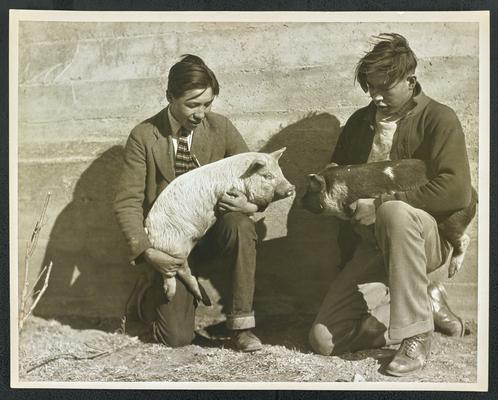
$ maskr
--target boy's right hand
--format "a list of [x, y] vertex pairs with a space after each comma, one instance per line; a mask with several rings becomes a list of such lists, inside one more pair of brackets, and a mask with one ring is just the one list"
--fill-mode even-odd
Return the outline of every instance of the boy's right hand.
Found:
[[184, 259], [177, 258], [159, 250], [152, 248], [148, 248], [150, 249], [145, 250], [144, 255], [146, 262], [150, 264], [155, 270], [169, 278], [175, 276], [177, 271], [184, 265], [185, 261]]
[[375, 198], [368, 198], [366, 199], [359, 199], [348, 206], [356, 211], [351, 219], [359, 224], [366, 225], [371, 225], [375, 223], [376, 217]]

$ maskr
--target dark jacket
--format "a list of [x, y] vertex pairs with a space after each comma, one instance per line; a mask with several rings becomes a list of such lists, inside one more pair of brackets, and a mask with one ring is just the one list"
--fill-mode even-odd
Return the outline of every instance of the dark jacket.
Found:
[[[123, 169], [114, 203], [114, 208], [118, 222], [128, 244], [132, 262], [151, 246], [144, 228], [144, 220], [152, 205], [159, 194], [175, 177], [174, 160], [174, 149], [171, 137], [172, 133], [168, 118], [167, 107], [157, 114], [136, 126], [129, 135], [125, 148]], [[236, 154], [248, 151], [248, 147], [240, 134], [230, 121], [224, 116], [211, 112], [195, 130], [192, 143], [191, 153], [195, 155], [201, 165], [207, 164]]]
[[[471, 179], [464, 134], [457, 116], [452, 109], [435, 101], [424, 94], [419, 84], [417, 84], [413, 100], [416, 105], [398, 121], [390, 155], [391, 160], [411, 158], [423, 159], [428, 161], [434, 177], [427, 184], [413, 190], [382, 196], [380, 202], [396, 199], [401, 200], [417, 208], [424, 210], [439, 220], [469, 205], [471, 198]], [[375, 133], [375, 119], [376, 107], [372, 101], [369, 105], [356, 111], [348, 120], [339, 138], [332, 157], [332, 161], [341, 165], [367, 163]], [[356, 243], [351, 224], [342, 224], [339, 240], [339, 244], [341, 248], [343, 265], [352, 254]]]

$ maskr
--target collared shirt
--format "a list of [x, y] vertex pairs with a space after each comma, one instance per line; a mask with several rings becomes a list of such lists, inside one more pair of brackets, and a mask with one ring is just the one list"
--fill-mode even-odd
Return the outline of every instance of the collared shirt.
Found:
[[[173, 116], [171, 113], [169, 106], [167, 110], [168, 119], [170, 124], [172, 135], [172, 140], [174, 148], [175, 154], [176, 154], [178, 146], [178, 140], [179, 132], [182, 127], [179, 123]], [[188, 136], [187, 137], [189, 151], [191, 148], [193, 135], [193, 131], [192, 130]]]

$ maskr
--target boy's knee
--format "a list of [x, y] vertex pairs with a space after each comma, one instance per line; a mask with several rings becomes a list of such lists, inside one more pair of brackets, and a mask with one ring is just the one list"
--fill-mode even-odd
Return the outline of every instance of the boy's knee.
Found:
[[414, 208], [408, 204], [402, 201], [395, 200], [393, 201], [388, 201], [381, 204], [377, 210], [376, 215], [376, 227], [385, 227], [390, 228], [398, 226], [402, 227], [406, 227], [406, 225], [413, 221], [414, 212]]
[[250, 231], [254, 229], [254, 223], [250, 217], [242, 213], [238, 212], [230, 212], [223, 215], [222, 220], [223, 226], [228, 230], [235, 230]]
[[226, 243], [230, 243], [235, 241], [241, 238], [248, 238], [256, 240], [257, 236], [254, 223], [252, 219], [248, 216], [242, 213], [238, 212], [230, 212], [223, 215], [220, 220], [222, 232]]
[[193, 332], [185, 330], [166, 329], [156, 322], [153, 325], [154, 338], [155, 338], [157, 342], [172, 348], [182, 347], [191, 344], [193, 340], [194, 336]]
[[331, 355], [334, 349], [334, 345], [332, 341], [332, 335], [328, 328], [324, 324], [317, 323], [312, 326], [309, 333], [309, 342], [314, 352], [321, 355]]
[[183, 332], [182, 333], [178, 333], [171, 335], [167, 338], [167, 342], [163, 344], [165, 344], [173, 348], [182, 347], [191, 344], [193, 340], [193, 338], [192, 334], [188, 334]]

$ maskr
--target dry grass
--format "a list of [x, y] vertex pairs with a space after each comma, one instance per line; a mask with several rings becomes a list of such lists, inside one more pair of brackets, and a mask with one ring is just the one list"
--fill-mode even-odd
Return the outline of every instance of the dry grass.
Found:
[[[141, 342], [137, 337], [91, 329], [77, 330], [53, 320], [49, 321], [34, 317], [27, 322], [20, 339], [20, 381], [52, 381], [75, 382], [80, 381], [121, 382], [146, 381], [175, 382], [180, 381], [215, 382], [246, 381], [276, 382], [295, 381], [301, 382], [376, 381], [400, 381], [400, 379], [382, 375], [379, 371], [380, 366], [391, 359], [394, 349], [382, 349], [352, 353], [339, 357], [329, 357], [312, 354], [305, 346], [305, 327], [298, 324], [290, 324], [288, 329], [274, 330], [275, 326], [269, 326], [271, 332], [261, 327], [257, 332], [266, 344], [263, 350], [253, 354], [241, 353], [233, 351], [225, 337], [212, 342], [206, 339], [202, 345], [190, 345], [176, 350], [161, 345]], [[476, 337], [474, 333], [463, 338], [450, 338], [437, 335], [429, 363], [419, 374], [402, 379], [403, 381], [446, 382], [476, 382]], [[291, 345], [293, 335], [296, 346]], [[471, 330], [475, 332], [475, 323]]]

